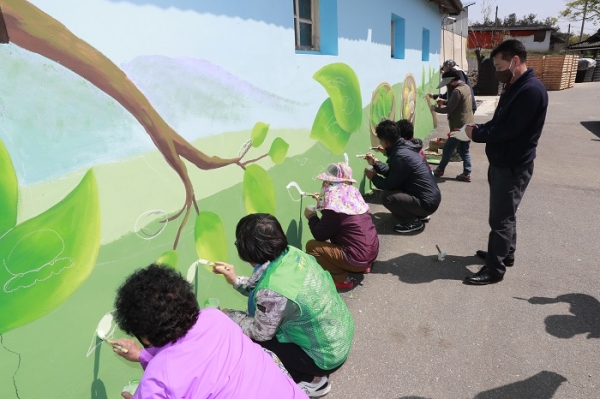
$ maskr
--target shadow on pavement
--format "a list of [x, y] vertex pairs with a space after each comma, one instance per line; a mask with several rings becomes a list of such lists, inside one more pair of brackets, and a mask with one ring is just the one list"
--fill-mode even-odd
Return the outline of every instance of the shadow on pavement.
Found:
[[[600, 121], [580, 121], [581, 125], [587, 129], [592, 133], [598, 137], [600, 138]], [[597, 140], [592, 139], [596, 142]]]
[[543, 371], [527, 379], [513, 383], [497, 388], [479, 393], [474, 399], [496, 399], [517, 398], [540, 399], [551, 399], [557, 390], [563, 382], [568, 380], [561, 375], [550, 371]]
[[[568, 380], [561, 375], [550, 371], [543, 371], [527, 379], [479, 393], [473, 399], [499, 399], [516, 398], [539, 399], [551, 399], [554, 395], [562, 383]], [[427, 398], [415, 396], [404, 396], [396, 399], [427, 399]]]
[[539, 297], [533, 297], [528, 300], [529, 304], [542, 305], [560, 303], [566, 303], [570, 304], [570, 311], [573, 315], [553, 315], [549, 316], [545, 319], [546, 331], [555, 337], [568, 339], [574, 337], [575, 335], [588, 333], [587, 338], [600, 338], [600, 302], [595, 298], [587, 294], [575, 293], [560, 295], [555, 298]]
[[392, 274], [397, 276], [403, 282], [411, 284], [415, 284], [428, 283], [439, 279], [454, 280], [462, 280], [473, 273], [466, 267], [472, 265], [483, 265], [483, 260], [475, 256], [455, 256], [451, 255], [447, 256], [443, 262], [438, 260], [437, 255], [427, 256], [415, 253], [409, 253], [384, 262], [380, 261], [376, 261], [372, 269], [372, 273], [381, 274]]

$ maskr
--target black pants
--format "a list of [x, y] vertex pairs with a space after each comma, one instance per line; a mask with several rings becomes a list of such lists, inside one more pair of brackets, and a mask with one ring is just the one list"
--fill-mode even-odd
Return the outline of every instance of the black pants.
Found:
[[270, 350], [278, 356], [296, 383], [303, 381], [311, 382], [315, 376], [327, 376], [341, 367], [341, 365], [331, 370], [324, 370], [318, 367], [310, 356], [299, 346], [293, 343], [280, 343], [275, 336], [271, 341], [255, 342], [264, 348]]
[[495, 276], [503, 276], [506, 270], [503, 260], [509, 255], [515, 254], [517, 234], [516, 225], [516, 214], [518, 207], [533, 174], [534, 164], [532, 163], [510, 168], [503, 168], [490, 165], [488, 169], [488, 181], [490, 189], [490, 200], [489, 219], [490, 231], [488, 241], [488, 252], [486, 260], [486, 266]]
[[382, 203], [390, 212], [396, 216], [403, 222], [412, 222], [420, 218], [427, 217], [433, 213], [427, 210], [426, 210], [419, 199], [411, 195], [401, 191], [382, 191], [381, 197]]

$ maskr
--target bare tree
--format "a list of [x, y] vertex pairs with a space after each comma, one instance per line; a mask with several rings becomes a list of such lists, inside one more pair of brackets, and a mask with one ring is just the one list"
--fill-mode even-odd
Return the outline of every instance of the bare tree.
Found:
[[493, 24], [495, 22], [490, 19], [490, 16], [495, 8], [496, 4], [496, 0], [483, 0], [481, 4], [481, 12], [483, 16], [483, 24], [488, 26]]

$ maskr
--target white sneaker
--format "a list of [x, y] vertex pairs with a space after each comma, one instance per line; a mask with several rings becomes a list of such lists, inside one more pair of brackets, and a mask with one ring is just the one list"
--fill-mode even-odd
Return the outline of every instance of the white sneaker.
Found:
[[326, 395], [331, 389], [331, 385], [326, 376], [322, 376], [317, 382], [312, 383], [306, 382], [301, 382], [297, 385], [311, 398], [318, 398]]

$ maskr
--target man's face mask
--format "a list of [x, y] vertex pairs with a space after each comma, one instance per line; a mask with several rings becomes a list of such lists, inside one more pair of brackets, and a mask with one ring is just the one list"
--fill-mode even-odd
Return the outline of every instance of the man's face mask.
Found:
[[515, 73], [510, 70], [512, 66], [512, 59], [507, 70], [500, 71], [496, 71], [495, 74], [495, 78], [500, 82], [504, 84], [510, 83]]

